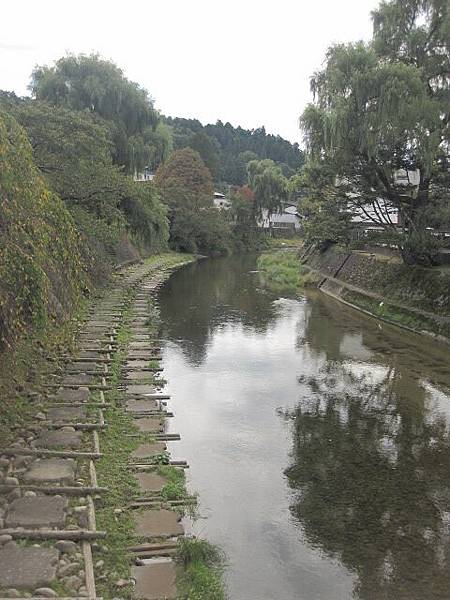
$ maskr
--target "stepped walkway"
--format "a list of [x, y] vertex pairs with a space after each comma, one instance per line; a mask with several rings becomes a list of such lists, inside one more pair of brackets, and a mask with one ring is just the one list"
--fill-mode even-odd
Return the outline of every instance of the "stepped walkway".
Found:
[[[94, 303], [79, 335], [79, 346], [76, 355], [62, 355], [65, 367], [49, 375], [45, 393], [34, 395], [35, 412], [33, 423], [16, 431], [16, 442], [0, 450], [0, 598], [25, 598], [96, 599], [98, 583], [111, 575], [103, 573], [104, 561], [96, 560], [95, 555], [104, 538], [108, 538], [108, 530], [99, 530], [96, 523], [96, 512], [108, 490], [97, 476], [96, 462], [102, 458], [102, 437], [108, 426], [108, 409], [114, 405], [114, 409], [131, 416], [136, 426], [128, 434], [146, 440], [129, 455], [129, 468], [134, 474], [139, 492], [129, 499], [129, 506], [117, 506], [117, 513], [131, 515], [136, 525], [136, 544], [123, 549], [132, 562], [131, 580], [117, 580], [117, 598], [123, 595], [138, 599], [167, 599], [176, 597], [176, 564], [173, 558], [183, 529], [177, 509], [183, 500], [164, 501], [160, 495], [167, 482], [156, 467], [162, 456], [168, 460], [166, 442], [180, 437], [166, 432], [166, 421], [169, 413], [155, 373], [161, 371], [158, 339], [149, 330], [149, 298], [162, 283], [165, 275], [158, 271], [159, 264], [138, 264], [118, 274], [114, 284], [103, 298]], [[118, 336], [126, 319], [129, 342], [122, 345]], [[177, 462], [177, 468], [186, 468], [186, 463]]]

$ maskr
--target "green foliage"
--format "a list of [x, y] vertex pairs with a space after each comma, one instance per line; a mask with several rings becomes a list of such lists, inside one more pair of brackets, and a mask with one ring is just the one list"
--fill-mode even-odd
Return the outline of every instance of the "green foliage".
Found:
[[257, 225], [257, 218], [254, 193], [247, 185], [242, 187], [237, 187], [232, 190], [230, 198], [231, 202], [231, 207], [228, 214], [232, 224], [233, 243], [235, 251], [247, 252], [260, 250], [267, 246], [267, 240]]
[[257, 261], [257, 267], [261, 276], [262, 282], [275, 292], [298, 292], [303, 286], [303, 280], [300, 262], [296, 252], [286, 251], [279, 251], [271, 254], [262, 254]]
[[199, 252], [210, 255], [217, 255], [226, 254], [231, 251], [229, 223], [223, 213], [214, 208], [204, 208], [200, 212], [187, 207], [174, 210], [172, 213], [170, 229], [170, 245], [176, 250], [193, 253]]
[[216, 180], [219, 174], [220, 165], [216, 147], [213, 141], [209, 136], [202, 132], [197, 132], [188, 141], [187, 145], [198, 153], [209, 170], [213, 179]]
[[160, 166], [155, 176], [154, 180], [165, 202], [172, 210], [183, 207], [188, 206], [196, 210], [213, 206], [213, 184], [211, 175], [198, 153], [190, 148], [186, 148], [174, 152], [166, 162]]
[[[389, 208], [398, 209], [406, 224], [400, 247], [407, 260], [429, 264], [435, 261], [435, 246], [428, 235], [428, 250], [424, 252], [426, 229], [439, 207], [448, 203], [449, 172], [448, 163], [449, 85], [445, 74], [450, 71], [448, 44], [448, 4], [439, 1], [394, 0], [382, 3], [374, 14], [374, 36], [372, 42], [333, 46], [328, 50], [325, 68], [313, 76], [311, 86], [316, 100], [306, 108], [301, 119], [311, 157], [317, 172], [323, 170], [327, 176], [319, 178], [323, 185], [323, 194], [334, 195], [337, 205], [345, 200], [350, 209], [370, 209], [371, 219], [386, 229], [396, 228], [389, 216]], [[419, 185], [398, 181], [398, 171], [420, 173]], [[416, 251], [416, 239], [421, 241]]]
[[173, 249], [191, 252], [200, 252], [210, 254], [222, 254], [227, 252], [229, 248], [229, 232], [227, 220], [224, 215], [213, 207], [213, 188], [211, 175], [197, 152], [189, 148], [185, 148], [174, 152], [166, 162], [157, 171], [154, 181], [164, 201], [169, 206], [170, 234], [170, 244]]
[[127, 221], [128, 226], [134, 238], [139, 245], [153, 251], [160, 250], [166, 247], [169, 231], [167, 217], [167, 207], [162, 203], [154, 185], [150, 182], [135, 183], [128, 179], [126, 188], [119, 202], [119, 206]]
[[93, 269], [105, 264], [107, 256], [114, 253], [119, 242], [128, 232], [140, 246], [154, 250], [162, 248], [168, 236], [165, 206], [161, 204], [155, 189], [150, 183], [134, 183], [118, 166], [113, 164], [111, 154], [113, 147], [109, 129], [105, 123], [94, 118], [91, 114], [52, 106], [47, 103], [35, 101], [17, 102], [13, 110], [19, 121], [26, 129], [32, 144], [35, 161], [51, 187], [65, 202], [70, 209], [86, 244], [92, 249], [91, 256], [95, 257]]
[[281, 168], [271, 160], [267, 159], [259, 161], [250, 161], [247, 165], [248, 179], [249, 185], [254, 194], [254, 203], [256, 213], [260, 215], [264, 209], [268, 211], [269, 215], [281, 209], [284, 201], [288, 198], [288, 183], [282, 172]]
[[160, 463], [160, 465], [157, 470], [159, 475], [165, 478], [167, 482], [161, 492], [161, 496], [166, 500], [180, 500], [185, 499], [187, 495], [184, 470], [180, 469], [167, 464]]
[[222, 575], [225, 564], [225, 558], [222, 552], [215, 546], [204, 540], [193, 538], [181, 538], [179, 542], [178, 558], [184, 566], [184, 570], [179, 577], [178, 582], [178, 587], [181, 594], [181, 598], [188, 600], [226, 600], [227, 597], [222, 579]]
[[[174, 145], [176, 149], [191, 145], [189, 141], [197, 134], [203, 134], [213, 141], [215, 150], [218, 156], [220, 170], [217, 175], [213, 166], [212, 172], [214, 179], [238, 186], [245, 185], [247, 177], [246, 164], [252, 160], [264, 159], [268, 158], [279, 164], [285, 175], [288, 176], [301, 167], [304, 160], [303, 152], [299, 148], [298, 144], [292, 144], [283, 138], [266, 133], [264, 127], [252, 130], [246, 130], [240, 127], [235, 128], [229, 123], [223, 124], [220, 120], [215, 124], [202, 125], [197, 119], [167, 118], [167, 122], [173, 127]], [[198, 147], [191, 146], [199, 151], [209, 168], [208, 162]]]
[[36, 99], [46, 101], [57, 107], [65, 107], [75, 111], [87, 111], [101, 117], [110, 124], [115, 147], [115, 161], [121, 165], [125, 165], [129, 172], [140, 171], [149, 163], [154, 152], [151, 133], [157, 126], [159, 118], [148, 92], [126, 78], [121, 70], [113, 62], [101, 59], [96, 53], [88, 56], [82, 54], [77, 56], [70, 54], [56, 61], [53, 67], [37, 66], [32, 73], [31, 91]]
[[28, 328], [43, 328], [50, 319], [62, 318], [64, 311], [80, 298], [82, 289], [85, 285], [84, 266], [80, 251], [80, 242], [73, 220], [61, 200], [47, 188], [33, 162], [31, 147], [25, 132], [10, 115], [0, 110], [0, 338], [0, 345], [11, 344]]

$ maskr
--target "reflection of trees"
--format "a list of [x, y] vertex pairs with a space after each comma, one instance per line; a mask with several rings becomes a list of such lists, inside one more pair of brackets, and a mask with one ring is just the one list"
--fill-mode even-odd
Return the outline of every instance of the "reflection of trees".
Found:
[[293, 462], [286, 472], [290, 486], [298, 492], [291, 512], [300, 522], [310, 543], [337, 557], [359, 577], [355, 596], [365, 600], [393, 599], [424, 600], [450, 597], [450, 529], [445, 521], [450, 514], [450, 439], [444, 422], [426, 413], [426, 391], [407, 369], [386, 365], [383, 377], [372, 377], [370, 365], [356, 370], [340, 362], [327, 362], [317, 376], [307, 381], [308, 397], [293, 411], [294, 429]]
[[215, 329], [234, 320], [241, 323], [245, 327], [250, 327], [257, 332], [265, 332], [270, 322], [275, 317], [275, 310], [272, 303], [273, 297], [256, 289], [254, 275], [248, 272], [255, 269], [256, 259], [250, 256], [238, 257], [234, 255], [232, 259], [227, 258], [201, 261], [183, 269], [170, 278], [160, 292], [160, 308], [162, 324], [162, 336], [177, 340], [188, 358], [195, 364], [200, 364], [205, 358], [207, 344]]

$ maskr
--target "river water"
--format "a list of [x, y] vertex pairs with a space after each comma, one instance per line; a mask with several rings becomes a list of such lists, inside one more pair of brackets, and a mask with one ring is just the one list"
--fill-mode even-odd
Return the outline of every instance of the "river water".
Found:
[[317, 292], [298, 297], [272, 293], [261, 284], [254, 257], [202, 260], [175, 273], [160, 292], [164, 364], [174, 416], [170, 430], [180, 432], [182, 440], [169, 445], [174, 458], [187, 459], [189, 488], [200, 495], [200, 518], [191, 526], [194, 532], [221, 546], [228, 556], [227, 583], [231, 600], [427, 600], [450, 599], [450, 354], [439, 345], [365, 317]]

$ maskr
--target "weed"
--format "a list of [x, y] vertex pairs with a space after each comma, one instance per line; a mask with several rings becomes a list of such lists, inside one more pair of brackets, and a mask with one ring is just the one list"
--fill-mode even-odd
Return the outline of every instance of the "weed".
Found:
[[227, 596], [225, 590], [223, 580], [223, 572], [225, 565], [225, 557], [223, 553], [219, 548], [205, 540], [194, 538], [185, 538], [179, 541], [178, 558], [179, 562], [183, 565], [184, 569], [180, 574], [178, 580], [178, 587], [180, 592], [180, 596], [189, 600], [225, 600]]
[[286, 291], [295, 292], [300, 290], [303, 285], [303, 281], [300, 264], [296, 252], [287, 251], [261, 255], [258, 259], [257, 264], [263, 284], [276, 292]]

